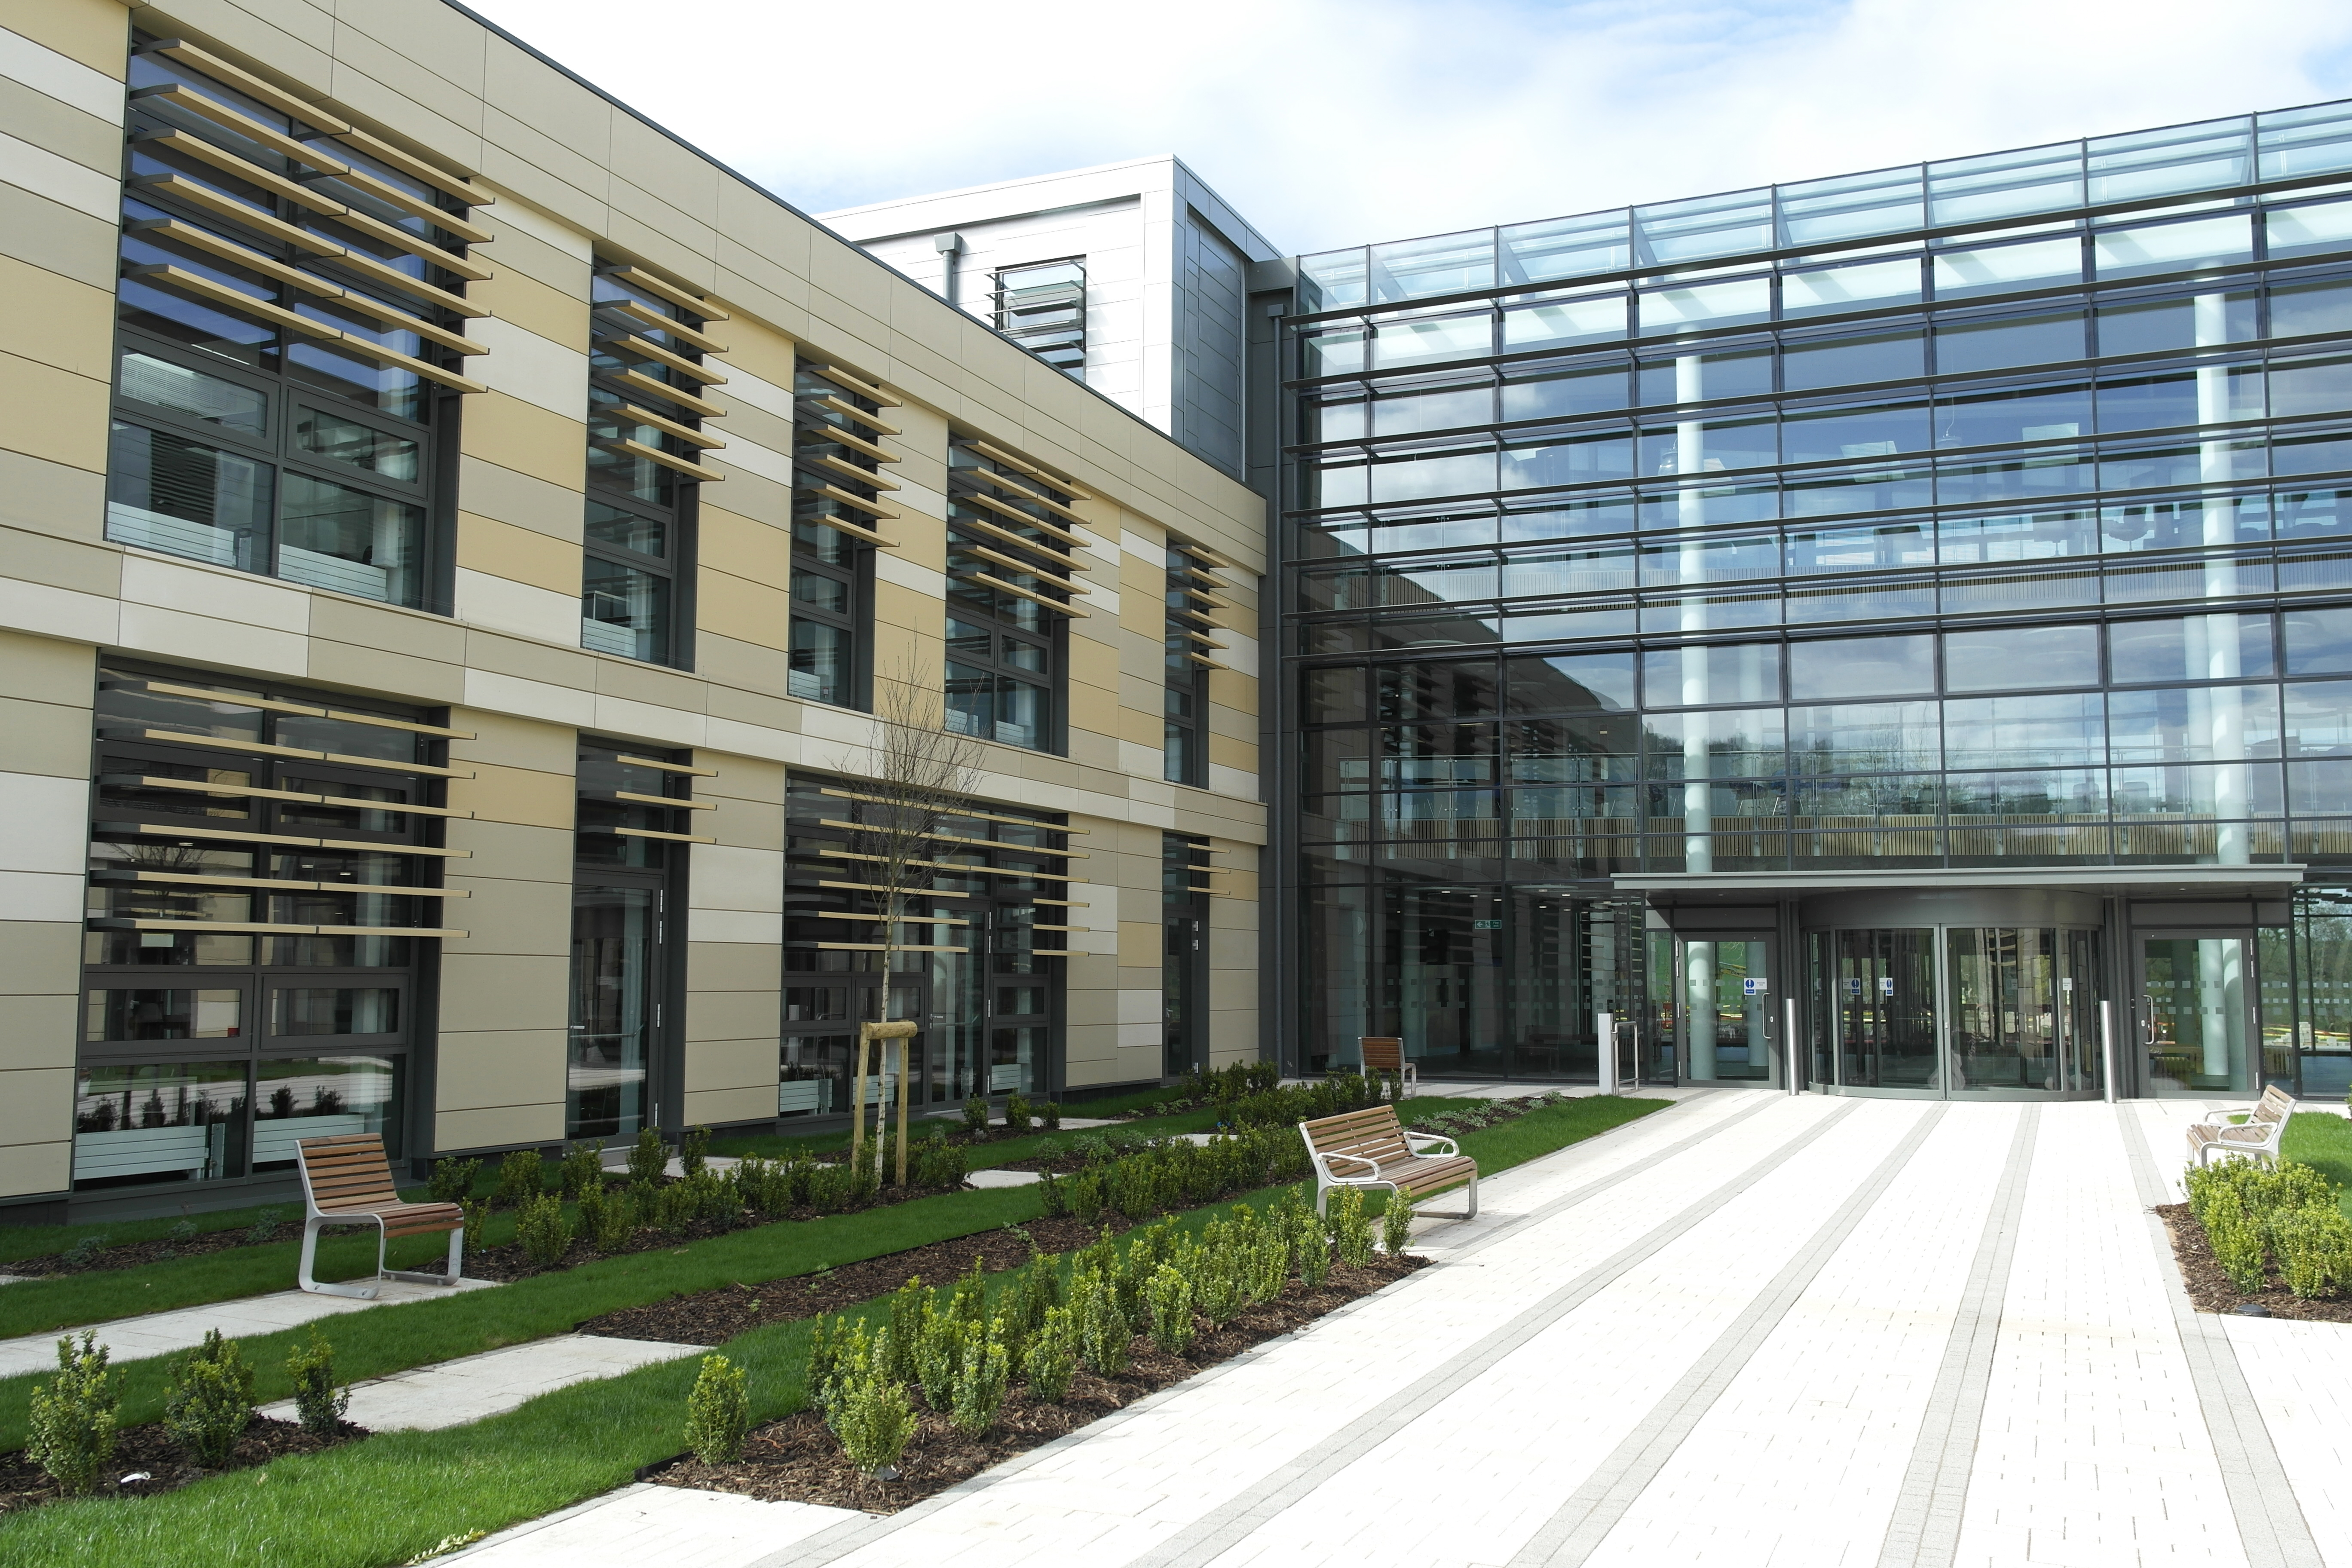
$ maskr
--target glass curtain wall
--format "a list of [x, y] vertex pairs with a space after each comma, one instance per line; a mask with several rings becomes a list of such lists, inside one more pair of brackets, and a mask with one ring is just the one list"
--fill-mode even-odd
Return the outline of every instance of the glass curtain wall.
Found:
[[[2352, 167], [2352, 105], [2330, 106], [1307, 258], [1287, 335], [1282, 701], [1298, 733], [1290, 799], [1316, 1041], [1412, 996], [1459, 998], [1433, 1054], [1483, 1073], [1507, 1049], [1476, 921], [1526, 882], [1598, 898], [1622, 875], [2302, 864], [2318, 882], [2352, 879], [2352, 199], [2325, 186]], [[1916, 1017], [1881, 994], [1856, 1002], [1857, 1074], [1917, 1075]], [[1822, 953], [1822, 984], [1911, 983], [1909, 956]], [[1987, 1049], [2031, 1080], [2040, 1047], [1986, 1016]], [[1360, 925], [1398, 934], [1351, 980]], [[1990, 956], [1985, 974], [2032, 974], [2039, 958]]]

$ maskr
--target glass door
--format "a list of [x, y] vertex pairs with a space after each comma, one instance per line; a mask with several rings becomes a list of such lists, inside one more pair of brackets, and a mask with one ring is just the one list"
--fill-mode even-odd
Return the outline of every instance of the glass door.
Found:
[[1689, 1080], [1769, 1082], [1773, 1078], [1772, 1050], [1778, 1033], [1771, 985], [1770, 943], [1761, 939], [1685, 939], [1677, 943], [1675, 1040]]
[[569, 1060], [567, 1135], [574, 1139], [629, 1137], [649, 1122], [648, 1088], [654, 1044], [660, 1016], [658, 952], [664, 891], [657, 887], [583, 884], [574, 889]]
[[2243, 937], [2145, 937], [2141, 943], [2137, 1008], [2142, 1044], [2147, 1055], [2149, 1088], [2157, 1094], [2235, 1094], [2251, 1092], [2248, 1055], [2253, 977], [2250, 941]]
[[1936, 972], [1937, 932], [1932, 928], [1838, 931], [1830, 934], [1830, 1005], [1841, 1084], [1853, 1087], [1933, 1089], [1940, 1087]]

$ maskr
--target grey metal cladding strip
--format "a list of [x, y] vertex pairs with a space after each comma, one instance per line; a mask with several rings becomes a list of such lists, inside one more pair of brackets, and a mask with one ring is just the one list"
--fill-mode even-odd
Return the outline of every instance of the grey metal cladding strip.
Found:
[[2323, 1568], [2324, 1560], [2285, 1473], [2257, 1403], [2219, 1316], [2196, 1311], [2182, 1284], [2166, 1228], [2155, 1206], [2172, 1201], [2130, 1105], [2118, 1103], [2116, 1110], [2138, 1196], [2147, 1211], [2146, 1225], [2192, 1381], [2250, 1568]]
[[[1129, 1568], [1193, 1568], [1211, 1563], [1293, 1505], [1612, 1283], [1627, 1269], [1666, 1247], [1829, 1132], [1857, 1107], [1849, 1100], [1750, 1165], [1746, 1171], [1699, 1198], [1429, 1372], [1348, 1423], [1311, 1451], [1228, 1500], [1152, 1550], [1131, 1560]], [[1785, 1106], [1787, 1097], [1773, 1096], [1769, 1103]]]
[[[1282, 1343], [1278, 1339], [1136, 1403], [946, 1490], [894, 1516], [843, 1521], [756, 1562], [749, 1568], [824, 1568], [865, 1544], [953, 1505], [961, 1499], [1047, 1459], [1064, 1447], [1108, 1436], [1126, 1423], [1142, 1416], [1180, 1392], [1226, 1373]], [[1325, 1321], [1396, 1294], [1442, 1272], [1459, 1259], [1647, 1172], [1752, 1117], [1786, 1103], [1785, 1096], [1758, 1094], [1751, 1105], [1719, 1118], [1619, 1171], [1581, 1184], [1560, 1196], [1502, 1222], [1432, 1266], [1381, 1291], [1327, 1315]], [[1181, 1533], [1138, 1563], [1153, 1563], [1186, 1537]], [[1245, 1504], [1271, 1481], [1264, 1481], [1223, 1507]], [[1829, 1125], [1828, 1121], [1802, 1137], [1808, 1142]], [[1357, 1421], [1375, 1418], [1382, 1407], [1376, 1407]], [[1622, 1124], [1622, 1128], [1641, 1128], [1644, 1121]], [[1672, 1116], [1675, 1106], [1654, 1116]], [[1343, 1440], [1353, 1426], [1335, 1436]], [[1570, 1148], [1591, 1148], [1590, 1142]]]
[[2028, 1105], [2020, 1119], [1977, 1246], [1877, 1559], [1878, 1568], [1910, 1568], [1953, 1563], [1971, 1474], [2040, 1120], [2040, 1106]]
[[1510, 1559], [1510, 1568], [1580, 1568], [1734, 1381], [1945, 1118], [1949, 1102], [1938, 1102], [1929, 1109], [1727, 1327], [1724, 1329], [1644, 1416]]

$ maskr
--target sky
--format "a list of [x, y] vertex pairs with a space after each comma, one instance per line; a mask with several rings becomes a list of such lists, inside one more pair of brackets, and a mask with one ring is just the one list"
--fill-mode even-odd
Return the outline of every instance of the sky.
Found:
[[642, 5], [614, 0], [468, 0], [480, 13], [693, 144], [810, 213], [1172, 152], [1283, 250], [1294, 254], [2352, 97], [2352, 5], [2338, 0], [1868, 0], [1708, 5], [1686, 0], [1186, 0], [1176, 5], [1008, 0], [988, 6], [913, 0], [876, 6], [802, 0], [690, 0], [653, 28]]

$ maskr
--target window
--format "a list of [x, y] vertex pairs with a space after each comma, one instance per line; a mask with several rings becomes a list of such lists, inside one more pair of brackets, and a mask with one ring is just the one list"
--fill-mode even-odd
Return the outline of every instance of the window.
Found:
[[90, 841], [73, 1181], [78, 1192], [233, 1178], [291, 1168], [295, 1138], [376, 1131], [398, 1159], [406, 1059], [418, 1026], [414, 997], [426, 944], [446, 935], [441, 866], [457, 853], [439, 847], [441, 778], [467, 775], [427, 759], [453, 731], [405, 712], [352, 706], [344, 699], [118, 662], [101, 668], [96, 707], [97, 778]]
[[1209, 925], [1207, 899], [1211, 896], [1208, 840], [1168, 831], [1162, 835], [1164, 1077], [1174, 1078], [1208, 1067], [1207, 1016], [1208, 1012], [1206, 938]]
[[1070, 602], [1082, 588], [1074, 574], [1089, 570], [1072, 552], [1084, 540], [1071, 529], [1084, 521], [1071, 504], [1084, 493], [1031, 464], [972, 437], [951, 445], [947, 616], [947, 721], [959, 732], [1032, 750], [1059, 751], [1064, 620], [1087, 614]]
[[[1047, 1092], [1057, 1083], [1064, 959], [1076, 955], [1074, 913], [1089, 906], [1071, 897], [1072, 864], [1086, 854], [1066, 847], [1076, 830], [1051, 818], [995, 805], [962, 805], [941, 814], [929, 836], [933, 848], [908, 874], [894, 953], [885, 952], [888, 890], [876, 879], [874, 823], [887, 803], [856, 781], [795, 774], [789, 788], [786, 967], [778, 1074], [778, 1115], [820, 1117], [848, 1110], [857, 1024], [882, 1017], [920, 1020], [923, 1030], [909, 1046], [917, 1105], [956, 1103], [974, 1095]], [[896, 1092], [887, 1075], [866, 1097]]]
[[703, 464], [702, 454], [724, 444], [702, 432], [701, 420], [726, 411], [706, 398], [709, 387], [726, 379], [702, 363], [721, 348], [701, 330], [728, 317], [707, 302], [631, 265], [605, 265], [593, 279], [582, 626], [583, 647], [646, 662], [691, 668], [693, 531], [699, 486], [724, 477]]
[[683, 1108], [673, 1100], [668, 1121], [663, 1121], [663, 1086], [669, 1061], [665, 1010], [673, 949], [667, 942], [669, 905], [692, 844], [714, 842], [691, 831], [693, 778], [714, 774], [672, 752], [583, 737], [579, 747], [566, 1125], [568, 1137], [616, 1139], [674, 1123]]
[[898, 515], [882, 498], [897, 487], [883, 468], [900, 459], [885, 441], [902, 433], [880, 413], [898, 401], [841, 368], [801, 362], [795, 385], [796, 468], [791, 590], [789, 694], [799, 699], [862, 709], [870, 705], [871, 590], [874, 550], [892, 543], [876, 530]]
[[460, 291], [490, 274], [465, 256], [465, 244], [488, 237], [466, 216], [481, 194], [466, 180], [391, 149], [184, 43], [140, 37], [132, 57], [106, 534], [119, 542], [404, 606], [448, 610], [432, 499], [436, 453], [453, 435], [459, 394], [482, 390], [456, 367], [462, 356], [488, 352], [463, 333], [467, 317], [483, 314]]
[[1085, 258], [1066, 258], [1000, 269], [993, 276], [993, 325], [1001, 331], [1055, 367], [1084, 379], [1087, 341], [1087, 297]]
[[1213, 651], [1226, 647], [1209, 634], [1221, 626], [1213, 613], [1230, 606], [1214, 593], [1225, 585], [1213, 575], [1213, 568], [1230, 564], [1205, 549], [1171, 540], [1168, 544], [1166, 585], [1164, 779], [1201, 787], [1207, 784], [1209, 671], [1230, 668], [1215, 660]]

